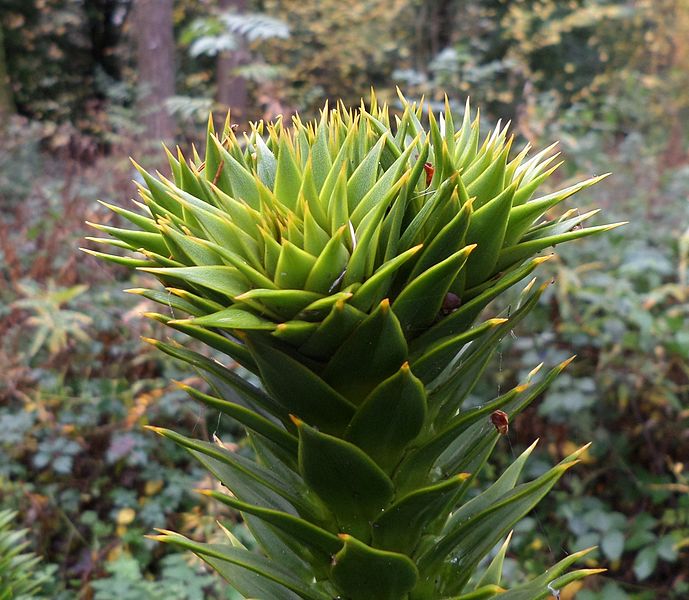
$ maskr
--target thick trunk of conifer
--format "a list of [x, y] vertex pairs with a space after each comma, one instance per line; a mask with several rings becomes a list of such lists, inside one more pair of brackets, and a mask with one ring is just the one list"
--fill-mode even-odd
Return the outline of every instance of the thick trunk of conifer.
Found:
[[141, 117], [146, 128], [147, 140], [171, 140], [174, 136], [174, 121], [166, 107], [166, 102], [174, 93], [175, 82], [174, 53], [175, 47], [173, 29], [173, 0], [136, 0], [133, 13], [134, 23], [134, 34], [136, 38], [139, 85], [139, 103]]
[[0, 126], [7, 116], [15, 112], [15, 108], [11, 84], [7, 67], [4, 45], [4, 37], [1, 22], [0, 25]]

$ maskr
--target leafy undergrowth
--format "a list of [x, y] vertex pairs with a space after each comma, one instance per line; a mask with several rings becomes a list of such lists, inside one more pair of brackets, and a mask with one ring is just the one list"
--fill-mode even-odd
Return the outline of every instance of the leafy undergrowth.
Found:
[[205, 540], [216, 518], [235, 518], [204, 502], [191, 490], [211, 486], [210, 480], [180, 451], [170, 449], [163, 454], [143, 426], [151, 421], [200, 430], [208, 437], [209, 426], [228, 444], [234, 440], [233, 426], [189, 405], [186, 395], [168, 381], [184, 376], [131, 334], [133, 328], [144, 337], [154, 333], [139, 315], [152, 307], [135, 296], [122, 300], [123, 275], [115, 268], [106, 268], [76, 251], [87, 233], [84, 221], [102, 217], [90, 213], [93, 195], [111, 199], [129, 193], [129, 166], [106, 160], [92, 168], [40, 157], [47, 173], [67, 172], [67, 177], [48, 175], [28, 184], [21, 197], [3, 194], [0, 200], [4, 214], [0, 239], [0, 362], [3, 374], [0, 395], [0, 507], [19, 511], [11, 526], [30, 529], [27, 539], [52, 576], [42, 582], [42, 595], [53, 599], [81, 597], [103, 600], [110, 598], [233, 598], [228, 590], [197, 561], [174, 553], [142, 536], [162, 522]]

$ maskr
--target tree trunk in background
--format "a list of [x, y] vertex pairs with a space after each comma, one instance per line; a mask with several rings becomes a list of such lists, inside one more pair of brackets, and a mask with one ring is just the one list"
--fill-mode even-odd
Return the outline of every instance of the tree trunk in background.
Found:
[[166, 100], [174, 94], [175, 75], [174, 60], [175, 46], [173, 28], [173, 0], [135, 0], [132, 16], [134, 20], [133, 26], [137, 49], [137, 59], [139, 87], [139, 107], [141, 119], [145, 126], [147, 139], [156, 145], [160, 140], [169, 141], [174, 138], [174, 121], [166, 107]]
[[4, 45], [4, 37], [1, 22], [0, 24], [0, 127], [2, 127], [6, 117], [16, 111], [14, 103], [13, 95], [10, 78], [8, 73]]
[[[220, 107], [219, 110], [221, 119], [224, 120], [225, 114], [228, 109], [232, 109], [232, 113], [235, 121], [245, 116], [248, 98], [246, 82], [244, 78], [234, 75], [233, 71], [239, 66], [246, 63], [248, 59], [248, 52], [244, 40], [240, 38], [238, 48], [233, 51], [220, 53], [217, 60], [216, 71], [217, 90], [216, 95], [216, 101]], [[233, 9], [237, 12], [245, 12], [247, 4], [246, 0], [219, 0], [219, 6], [221, 10]]]
[[[125, 2], [121, 0], [82, 0], [86, 17], [88, 34], [91, 42], [91, 53], [96, 64], [111, 78], [116, 81], [121, 80], [120, 60], [116, 52], [117, 47], [120, 42], [123, 22], [130, 9], [132, 0]], [[123, 16], [117, 14], [123, 11]]]
[[454, 12], [452, 9], [453, 0], [443, 0], [435, 1], [429, 3], [429, 23], [427, 24], [429, 31], [429, 42], [431, 59], [436, 56], [450, 44], [453, 27], [453, 21]]
[[442, 50], [451, 45], [453, 34], [455, 30], [455, 19], [460, 10], [465, 9], [464, 2], [460, 7], [455, 0], [422, 0], [412, 5], [416, 7], [415, 29], [414, 68], [423, 73], [428, 73], [429, 64]]

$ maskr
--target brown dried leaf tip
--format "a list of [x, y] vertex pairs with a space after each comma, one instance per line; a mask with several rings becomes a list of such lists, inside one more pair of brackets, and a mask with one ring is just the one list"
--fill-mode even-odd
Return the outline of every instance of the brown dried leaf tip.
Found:
[[432, 164], [427, 162], [426, 162], [423, 167], [425, 172], [426, 178], [426, 186], [428, 187], [430, 184], [433, 178], [435, 170]]
[[497, 410], [490, 414], [490, 420], [491, 422], [499, 433], [504, 436], [507, 435], [509, 428], [509, 421], [508, 414], [501, 410]]

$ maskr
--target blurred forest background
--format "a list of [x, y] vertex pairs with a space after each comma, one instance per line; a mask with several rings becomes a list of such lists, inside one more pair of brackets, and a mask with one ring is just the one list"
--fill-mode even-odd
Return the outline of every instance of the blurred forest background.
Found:
[[535, 407], [519, 419], [490, 469], [496, 471], [537, 436], [541, 453], [529, 465], [534, 475], [582, 442], [595, 442], [584, 461], [516, 531], [507, 567], [512, 582], [537, 572], [568, 552], [597, 543], [596, 561], [609, 572], [563, 592], [563, 600], [687, 599], [689, 590], [689, 232], [689, 0], [113, 0], [0, 0], [0, 510], [0, 552], [24, 540], [41, 563], [26, 562], [28, 598], [118, 600], [235, 598], [234, 593], [187, 556], [176, 554], [142, 537], [157, 525], [206, 540], [220, 518], [243, 540], [248, 536], [235, 515], [191, 491], [214, 484], [183, 452], [142, 430], [143, 424], [174, 425], [242, 445], [238, 428], [193, 404], [169, 380], [194, 377], [139, 340], [157, 326], [140, 316], [153, 306], [121, 289], [138, 287], [137, 278], [76, 251], [90, 233], [84, 221], [108, 222], [114, 218], [95, 199], [126, 206], [135, 193], [129, 154], [148, 168], [163, 167], [160, 139], [187, 149], [201, 139], [209, 111], [220, 121], [230, 106], [235, 124], [297, 113], [310, 119], [327, 98], [355, 105], [373, 84], [381, 98], [396, 106], [396, 85], [407, 95], [441, 103], [445, 92], [460, 116], [468, 94], [488, 123], [510, 118], [516, 135], [541, 150], [557, 139], [566, 162], [553, 185], [611, 170], [615, 175], [586, 193], [584, 204], [605, 209], [606, 221], [630, 220], [627, 227], [563, 250], [551, 269], [556, 281], [534, 317], [502, 345], [499, 363], [478, 393], [490, 395], [543, 360], [552, 363], [576, 353], [579, 359]]

